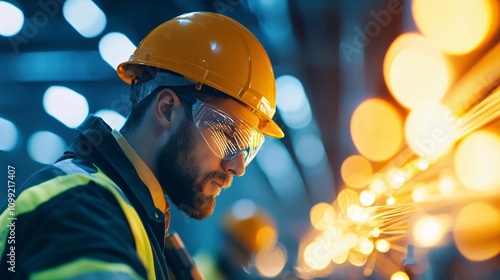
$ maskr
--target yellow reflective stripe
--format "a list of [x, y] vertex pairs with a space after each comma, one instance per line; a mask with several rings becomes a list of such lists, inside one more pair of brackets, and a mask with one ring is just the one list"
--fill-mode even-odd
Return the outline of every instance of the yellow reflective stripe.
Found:
[[[135, 209], [126, 202], [122, 197], [123, 193], [102, 171], [98, 169], [98, 172], [91, 175], [109, 183], [107, 184], [100, 184], [113, 194], [119, 203], [126, 217], [135, 240], [136, 247], [136, 251], [139, 257], [147, 271], [148, 275], [148, 279], [156, 279], [155, 272], [154, 260], [149, 238], [145, 230], [141, 220]], [[95, 180], [98, 184], [97, 180]]]
[[66, 279], [74, 277], [83, 276], [88, 273], [103, 272], [109, 272], [126, 273], [134, 279], [144, 279], [138, 274], [129, 266], [125, 264], [119, 263], [112, 263], [94, 259], [82, 258], [56, 267], [35, 273], [28, 278], [31, 280], [47, 280]]
[[[155, 279], [155, 270], [153, 254], [151, 248], [148, 237], [141, 220], [134, 208], [127, 203], [122, 192], [102, 171], [98, 170], [98, 173], [90, 174], [89, 173], [83, 174], [76, 173], [59, 176], [27, 189], [20, 194], [16, 200], [15, 215], [16, 216], [30, 212], [34, 210], [40, 205], [48, 201], [54, 197], [72, 188], [88, 184], [91, 180], [112, 193], [122, 209], [128, 222], [135, 240], [136, 247], [136, 251], [148, 274], [148, 279]], [[8, 224], [11, 222], [8, 207], [0, 216], [0, 255], [3, 255], [6, 248], [7, 240], [9, 232]]]
[[88, 184], [91, 180], [88, 176], [81, 174], [72, 174], [68, 175], [59, 176], [23, 191], [16, 200], [15, 205], [15, 215], [11, 217], [9, 207], [0, 215], [0, 255], [4, 254], [5, 247], [9, 232], [9, 228], [7, 226], [13, 220], [8, 220], [8, 218], [12, 218], [32, 211], [42, 204], [48, 201], [55, 196], [75, 187]]

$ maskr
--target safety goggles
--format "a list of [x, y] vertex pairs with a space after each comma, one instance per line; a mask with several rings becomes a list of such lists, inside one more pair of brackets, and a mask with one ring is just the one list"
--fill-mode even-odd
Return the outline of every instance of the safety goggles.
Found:
[[244, 154], [244, 165], [247, 166], [253, 159], [264, 142], [264, 136], [259, 130], [249, 123], [242, 119], [228, 114], [221, 110], [210, 106], [198, 100], [193, 106], [193, 120], [195, 125], [207, 144], [215, 155], [222, 159], [231, 159], [241, 154]]
[[173, 89], [177, 92], [180, 99], [189, 106], [192, 106], [193, 120], [198, 130], [214, 154], [221, 159], [231, 159], [241, 154], [244, 154], [244, 163], [246, 167], [253, 159], [264, 142], [264, 135], [255, 127], [241, 118], [231, 115], [219, 109], [208, 105], [197, 99], [187, 92], [187, 88], [196, 85], [192, 82], [187, 80], [182, 76], [167, 72], [158, 71], [158, 69], [151, 70], [147, 67], [137, 85], [133, 87], [131, 98], [132, 107], [134, 107], [148, 95], [163, 88], [168, 87]]

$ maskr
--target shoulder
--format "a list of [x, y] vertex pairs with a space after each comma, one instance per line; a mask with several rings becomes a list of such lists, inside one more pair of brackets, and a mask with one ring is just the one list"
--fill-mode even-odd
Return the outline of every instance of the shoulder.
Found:
[[[45, 218], [58, 216], [59, 220], [70, 219], [77, 216], [81, 219], [94, 220], [88, 224], [97, 224], [102, 220], [107, 218], [114, 219], [118, 216], [126, 223], [122, 207], [126, 199], [116, 185], [104, 174], [90, 163], [75, 159], [68, 159], [47, 167], [32, 175], [19, 189], [16, 195], [15, 208], [16, 216], [22, 216], [25, 221], [35, 219], [41, 216]], [[1, 209], [6, 210], [6, 204]]]
[[[73, 160], [68, 160], [42, 169], [27, 180], [21, 193], [18, 194], [15, 205], [16, 224], [16, 249], [19, 253], [19, 269], [28, 273], [73, 263], [85, 258], [102, 263], [122, 263], [141, 275], [145, 275], [145, 270], [135, 253], [135, 241], [128, 221], [118, 197], [111, 191], [114, 183], [106, 177], [99, 174], [99, 170], [90, 164]], [[0, 243], [5, 244], [3, 239]]]
[[103, 213], [107, 213], [112, 212], [121, 213], [122, 211], [120, 204], [121, 200], [126, 199], [120, 197], [115, 184], [90, 163], [76, 159], [67, 159], [46, 167], [33, 175], [21, 186], [16, 201], [16, 212], [17, 216], [22, 215], [26, 217], [31, 216], [38, 216], [40, 211], [46, 217], [55, 216], [59, 216], [59, 219], [69, 218], [77, 216], [81, 218], [87, 216], [91, 219], [98, 221]]

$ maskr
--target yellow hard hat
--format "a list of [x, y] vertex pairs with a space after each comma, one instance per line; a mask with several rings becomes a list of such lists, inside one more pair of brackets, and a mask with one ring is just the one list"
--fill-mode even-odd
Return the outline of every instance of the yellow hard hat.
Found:
[[150, 66], [168, 70], [179, 74], [192, 82], [209, 86], [218, 90], [240, 101], [259, 117], [260, 123], [258, 128], [263, 134], [274, 137], [281, 138], [285, 135], [280, 128], [272, 119], [276, 110], [276, 91], [275, 80], [271, 63], [263, 47], [250, 31], [238, 22], [226, 16], [208, 12], [194, 12], [181, 15], [163, 23], [150, 32], [142, 41], [128, 61], [118, 65], [117, 72], [121, 79], [128, 83], [142, 75], [143, 67], [137, 66]]

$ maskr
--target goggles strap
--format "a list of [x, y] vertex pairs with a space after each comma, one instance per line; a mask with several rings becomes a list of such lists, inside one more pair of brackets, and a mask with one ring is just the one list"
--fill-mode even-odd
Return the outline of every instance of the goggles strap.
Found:
[[166, 72], [151, 70], [147, 66], [141, 77], [132, 81], [131, 98], [130, 100], [132, 109], [134, 109], [140, 101], [141, 101], [145, 98], [152, 93], [159, 87], [168, 87], [191, 86], [197, 84], [188, 80], [183, 76], [177, 74]]

